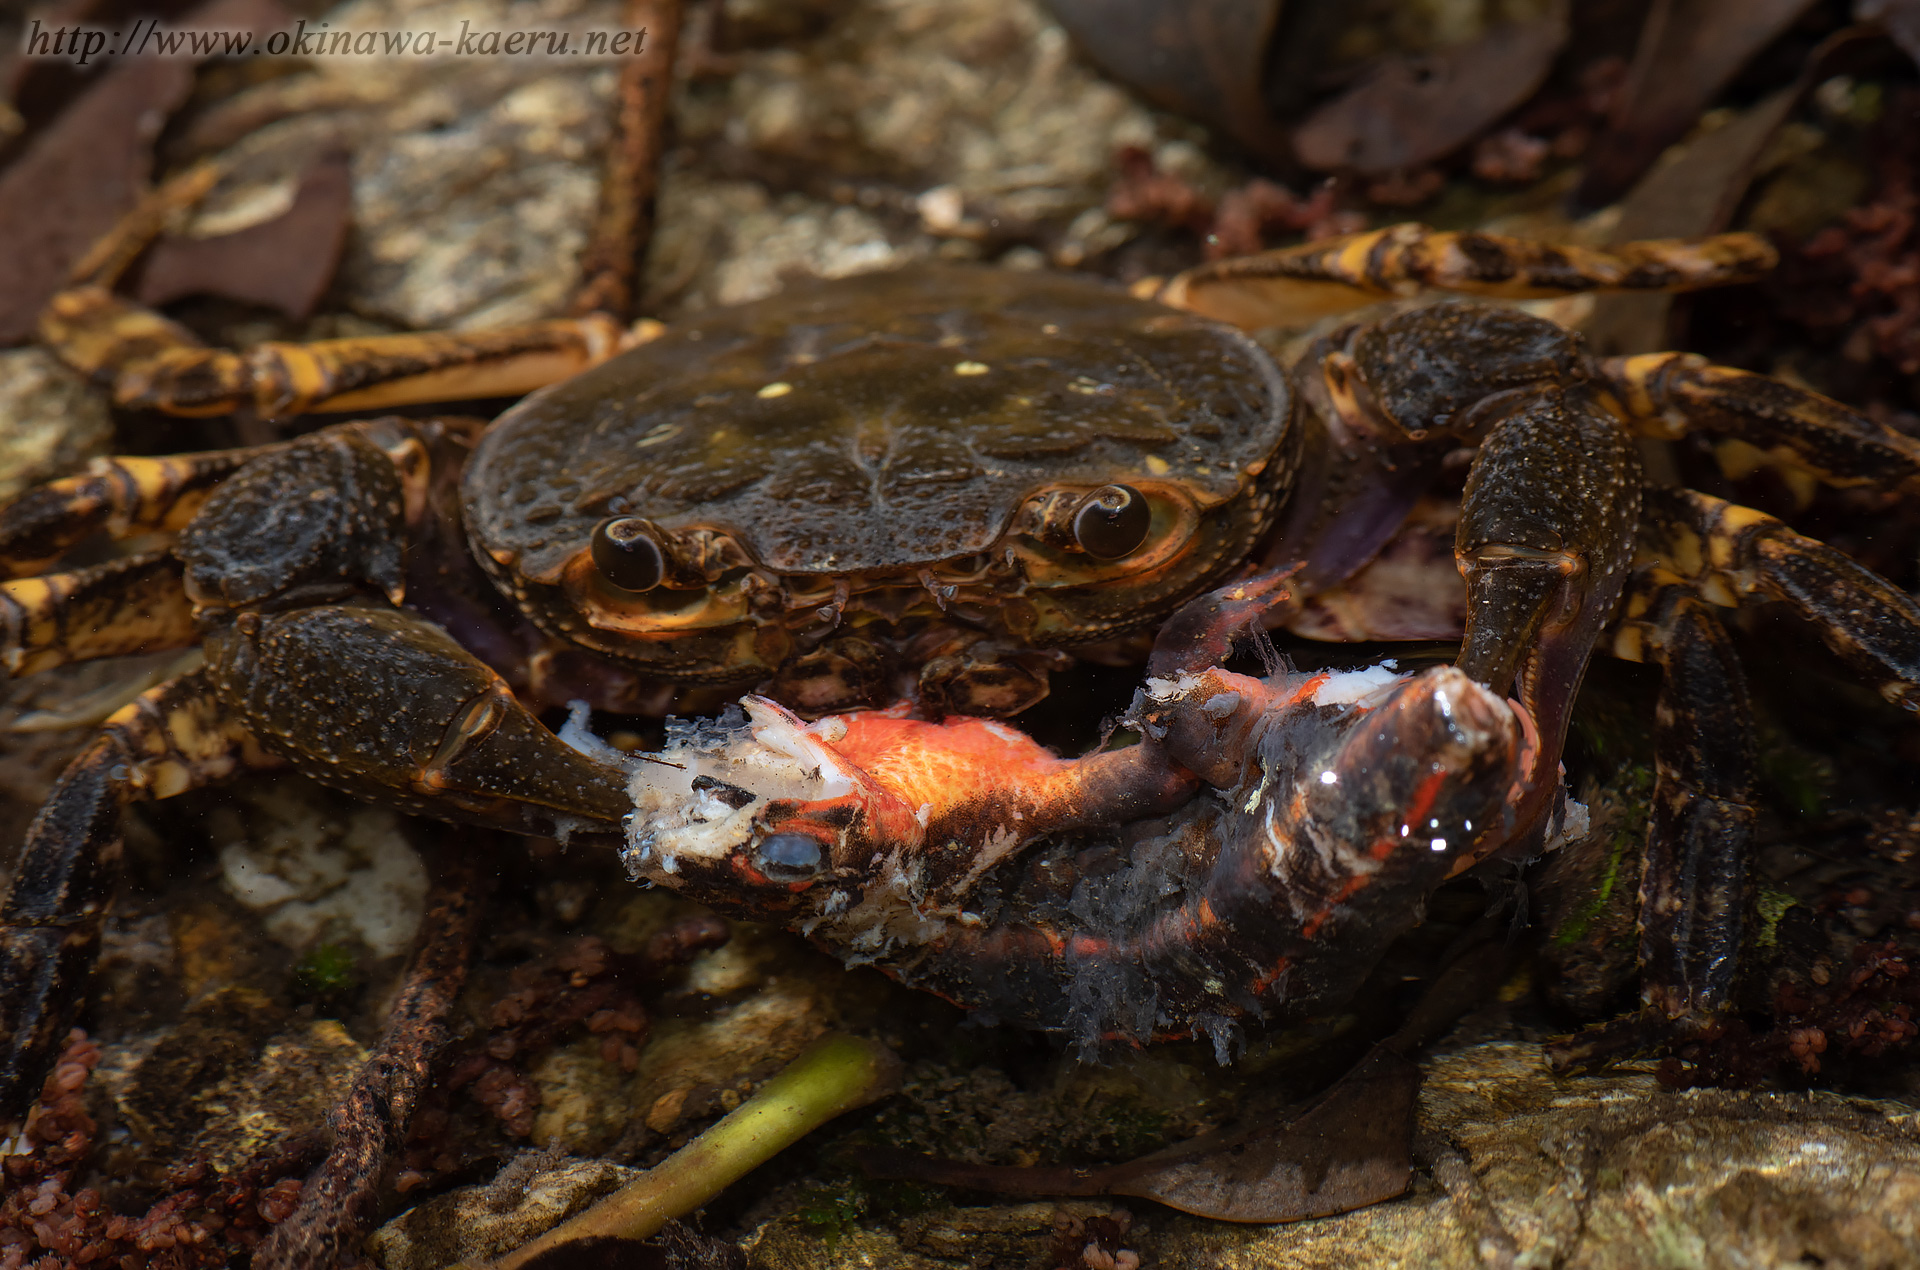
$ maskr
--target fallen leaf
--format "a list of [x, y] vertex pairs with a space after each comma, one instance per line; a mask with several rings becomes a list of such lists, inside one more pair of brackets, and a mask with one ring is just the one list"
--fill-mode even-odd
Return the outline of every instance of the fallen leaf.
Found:
[[1857, 22], [1877, 22], [1902, 50], [1920, 65], [1920, 0], [1856, 0], [1853, 15]]
[[192, 67], [185, 61], [142, 59], [114, 67], [30, 144], [0, 177], [0, 322], [0, 344], [13, 345], [31, 338], [39, 310], [66, 281], [69, 265], [130, 210], [152, 171], [151, 145], [161, 121], [183, 101], [191, 85]]
[[[1844, 29], [1827, 38], [1809, 57], [1795, 83], [1775, 92], [1731, 121], [1686, 143], [1664, 158], [1627, 196], [1611, 240], [1617, 244], [1639, 239], [1701, 236], [1728, 228], [1753, 179], [1758, 161], [1781, 126], [1812, 87], [1836, 72], [1877, 35], [1874, 27], [1863, 25]], [[1580, 325], [1593, 351], [1606, 357], [1658, 350], [1668, 345], [1671, 294], [1597, 296], [1591, 316]]]
[[1565, 5], [1543, 18], [1497, 25], [1477, 39], [1424, 56], [1388, 55], [1338, 97], [1315, 110], [1293, 132], [1294, 151], [1302, 164], [1318, 170], [1349, 170], [1374, 177], [1427, 164], [1461, 147], [1532, 95], [1543, 83], [1569, 32]]
[[346, 238], [351, 208], [351, 170], [345, 154], [324, 155], [301, 175], [290, 209], [279, 216], [227, 234], [207, 238], [165, 237], [149, 252], [134, 294], [141, 304], [156, 307], [188, 295], [209, 294], [270, 307], [296, 320], [309, 316], [329, 282]]
[[[116, 62], [33, 140], [0, 175], [0, 347], [20, 343], [32, 337], [39, 310], [66, 281], [68, 268], [133, 206], [152, 174], [152, 143], [169, 114], [184, 101], [193, 84], [194, 62], [183, 58], [143, 58]], [[291, 22], [276, 0], [215, 0], [182, 20], [182, 26], [270, 31]]]
[[1020, 1195], [1124, 1195], [1151, 1199], [1194, 1215], [1235, 1222], [1286, 1222], [1343, 1212], [1392, 1198], [1405, 1190], [1412, 1176], [1411, 1145], [1420, 1075], [1418, 1067], [1383, 1044], [1310, 1104], [1284, 1120], [1216, 1131], [1123, 1165], [1083, 1168], [1027, 1168], [970, 1164], [890, 1149], [869, 1150], [859, 1160], [869, 1174]]
[[1218, 128], [1258, 157], [1274, 162], [1284, 161], [1288, 152], [1284, 130], [1275, 122], [1261, 92], [1268, 54], [1282, 6], [1278, 0], [1188, 0], [1181, 4], [1159, 0], [1046, 0], [1047, 7], [1089, 58], [1107, 74], [1132, 87], [1155, 104]]
[[1656, 0], [1648, 14], [1623, 93], [1605, 130], [1596, 140], [1575, 199], [1586, 207], [1601, 207], [1616, 200], [1632, 186], [1667, 147], [1679, 139], [1696, 123], [1705, 107], [1755, 54], [1776, 38], [1811, 5], [1811, 0]]

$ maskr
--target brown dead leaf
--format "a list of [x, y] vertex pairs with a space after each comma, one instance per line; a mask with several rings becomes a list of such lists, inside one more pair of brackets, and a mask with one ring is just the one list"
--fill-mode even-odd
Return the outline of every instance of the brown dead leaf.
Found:
[[1416, 1065], [1383, 1044], [1298, 1114], [1276, 1121], [1216, 1131], [1126, 1164], [1087, 1168], [1025, 1168], [970, 1164], [888, 1149], [866, 1151], [860, 1161], [869, 1174], [1020, 1195], [1124, 1195], [1150, 1199], [1196, 1215], [1235, 1222], [1286, 1222], [1344, 1212], [1402, 1194], [1412, 1176], [1411, 1145], [1420, 1075]]
[[1478, 39], [1420, 57], [1395, 54], [1382, 59], [1352, 87], [1308, 116], [1293, 132], [1294, 149], [1301, 163], [1318, 170], [1348, 170], [1375, 177], [1420, 166], [1460, 148], [1530, 96], [1542, 85], [1569, 32], [1565, 5], [1542, 19], [1497, 25]]
[[1261, 92], [1268, 52], [1282, 7], [1279, 0], [1189, 0], [1171, 5], [1163, 0], [1046, 0], [1047, 7], [1094, 64], [1116, 79], [1131, 86], [1155, 104], [1217, 127], [1260, 159], [1283, 162], [1288, 150], [1284, 131], [1275, 123]]
[[1619, 199], [1660, 155], [1696, 123], [1705, 107], [1755, 54], [1776, 38], [1811, 5], [1811, 0], [1655, 0], [1646, 20], [1624, 90], [1606, 129], [1596, 141], [1575, 200], [1588, 207], [1600, 207]]
[[1878, 23], [1906, 54], [1920, 65], [1920, 0], [1856, 0], [1853, 13], [1855, 21]]
[[[1728, 229], [1754, 177], [1757, 164], [1780, 127], [1815, 84], [1840, 71], [1876, 37], [1874, 29], [1864, 25], [1844, 29], [1827, 38], [1809, 58], [1795, 83], [1779, 90], [1719, 128], [1695, 138], [1665, 158], [1627, 196], [1611, 241], [1620, 244], [1638, 239], [1700, 236]], [[1641, 353], [1667, 347], [1673, 295], [1602, 295], [1582, 329], [1594, 351], [1607, 356]]]
[[143, 59], [116, 66], [50, 125], [0, 177], [0, 312], [0, 344], [13, 345], [31, 338], [39, 311], [65, 281], [69, 265], [130, 210], [151, 174], [151, 146], [161, 121], [183, 101], [191, 85], [192, 67], [186, 61]]
[[[152, 143], [167, 116], [183, 102], [193, 83], [194, 63], [185, 59], [136, 59], [117, 62], [37, 136], [0, 176], [0, 347], [30, 339], [39, 311], [66, 280], [68, 267], [131, 208], [152, 175]], [[291, 21], [276, 0], [215, 0], [182, 20], [184, 26], [272, 31]]]
[[290, 208], [282, 215], [224, 235], [205, 238], [167, 237], [158, 242], [148, 255], [134, 294], [141, 304], [156, 307], [188, 295], [209, 294], [270, 307], [296, 320], [309, 316], [327, 286], [345, 242], [351, 207], [351, 171], [346, 155], [335, 153], [323, 157], [302, 174]]

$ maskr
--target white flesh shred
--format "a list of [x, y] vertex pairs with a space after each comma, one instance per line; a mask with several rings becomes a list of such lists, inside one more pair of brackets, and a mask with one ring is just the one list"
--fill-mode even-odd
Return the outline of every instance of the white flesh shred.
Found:
[[[840, 797], [856, 788], [853, 775], [827, 745], [844, 733], [844, 724], [831, 718], [809, 725], [768, 699], [750, 696], [742, 700], [746, 712], [731, 707], [715, 720], [669, 720], [667, 748], [634, 765], [628, 791], [636, 809], [628, 824], [628, 843], [637, 864], [657, 855], [666, 871], [673, 872], [679, 857], [721, 858], [749, 842], [755, 815], [766, 800], [813, 800]], [[741, 807], [731, 806], [725, 790], [693, 787], [701, 776], [752, 795]]]

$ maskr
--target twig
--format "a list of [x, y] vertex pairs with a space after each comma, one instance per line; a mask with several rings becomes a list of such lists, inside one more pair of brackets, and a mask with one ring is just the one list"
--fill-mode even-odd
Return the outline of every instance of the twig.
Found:
[[486, 886], [469, 853], [439, 852], [415, 951], [378, 1051], [363, 1065], [346, 1097], [328, 1116], [334, 1142], [329, 1156], [303, 1187], [299, 1207], [278, 1226], [252, 1262], [256, 1270], [329, 1270], [355, 1253], [373, 1210], [385, 1151], [400, 1142], [435, 1057], [447, 1038], [446, 1021], [465, 981]]
[[581, 257], [582, 280], [570, 306], [575, 315], [604, 311], [627, 321], [635, 316], [640, 270], [650, 242], [667, 115], [674, 84], [673, 67], [681, 22], [682, 0], [629, 0], [625, 13], [629, 28], [645, 30], [641, 51], [623, 66], [618, 84], [616, 127], [604, 173], [599, 208], [588, 243]]

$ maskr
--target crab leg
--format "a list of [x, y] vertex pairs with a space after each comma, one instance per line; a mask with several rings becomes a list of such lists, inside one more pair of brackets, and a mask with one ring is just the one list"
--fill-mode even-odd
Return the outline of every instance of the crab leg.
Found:
[[122, 849], [120, 809], [128, 801], [170, 797], [240, 772], [281, 765], [217, 699], [204, 674], [196, 671], [151, 690], [110, 717], [94, 740], [70, 764], [29, 829], [9, 892], [0, 904], [0, 1034], [7, 1046], [0, 1064], [0, 1117], [16, 1117], [38, 1090], [38, 1079], [57, 1053], [82, 999], [98, 948], [105, 912], [117, 883]]
[[116, 405], [192, 417], [225, 414], [246, 407], [263, 417], [382, 409], [399, 405], [521, 395], [601, 362], [643, 336], [629, 337], [615, 320], [599, 314], [484, 332], [400, 334], [327, 340], [303, 344], [268, 342], [245, 353], [207, 347], [182, 327], [99, 286], [89, 284], [62, 291], [50, 301], [40, 320], [41, 337], [65, 363], [84, 374], [110, 384]]
[[427, 816], [529, 834], [555, 835], [569, 831], [614, 832], [630, 807], [621, 772], [601, 765], [561, 741], [515, 698], [502, 678], [437, 627], [412, 613], [372, 600], [267, 613], [246, 612], [207, 640], [209, 681], [261, 743], [314, 779], [377, 803]]
[[1730, 1009], [1750, 884], [1756, 769], [1752, 714], [1744, 676], [1726, 633], [1709, 607], [1685, 585], [1664, 583], [1650, 570], [1637, 577], [1619, 642], [1630, 641], [1635, 660], [1652, 660], [1664, 670], [1655, 719], [1656, 777], [1646, 842], [1640, 893], [1640, 967], [1643, 1013], [1600, 1025], [1549, 1047], [1549, 1061], [1558, 1071], [1597, 1066], [1630, 1052], [1666, 1046], [1697, 1034]]
[[1625, 418], [1644, 435], [1675, 440], [1694, 427], [1738, 438], [1759, 448], [1783, 454], [1826, 484], [1912, 490], [1920, 485], [1920, 443], [1835, 400], [1772, 377], [1711, 364], [1697, 354], [1662, 352], [1597, 361], [1596, 374]]
[[472, 334], [403, 334], [296, 343], [265, 343], [244, 354], [206, 346], [186, 328], [113, 293], [114, 282], [164, 229], [170, 216], [195, 204], [211, 190], [222, 173], [205, 164], [158, 188], [91, 250], [75, 269], [71, 286], [52, 297], [40, 318], [40, 335], [55, 354], [76, 370], [111, 386], [116, 405], [186, 416], [219, 415], [248, 406], [265, 418], [315, 411], [361, 411], [406, 404], [519, 395], [574, 374], [659, 331], [658, 323], [643, 323], [630, 332], [604, 313]]
[[199, 640], [178, 561], [164, 553], [146, 553], [75, 572], [0, 582], [0, 671], [24, 677], [68, 662], [187, 647]]
[[1626, 244], [1604, 251], [1477, 233], [1444, 232], [1411, 223], [1201, 265], [1173, 277], [1154, 296], [1163, 303], [1249, 328], [1297, 324], [1393, 296], [1434, 288], [1510, 299], [1545, 298], [1579, 292], [1633, 290], [1680, 291], [1756, 280], [1774, 267], [1778, 256], [1762, 237], [1741, 233], [1686, 240], [1652, 240]]
[[116, 539], [147, 532], [177, 532], [192, 519], [218, 484], [249, 461], [282, 449], [284, 444], [163, 457], [124, 456], [95, 459], [86, 472], [40, 485], [0, 510], [0, 576], [19, 577], [40, 572], [93, 533], [104, 531]]
[[[290, 763], [313, 778], [402, 810], [521, 833], [615, 832], [628, 807], [623, 774], [583, 755], [546, 730], [493, 671], [433, 624], [396, 606], [405, 585], [400, 562], [408, 527], [423, 519], [436, 429], [391, 419], [341, 425], [262, 452], [214, 490], [173, 547], [194, 621], [205, 634], [206, 668], [152, 691], [110, 718], [102, 734], [70, 767], [28, 837], [13, 891], [0, 912], [0, 1028], [11, 1044], [0, 1093], [16, 1101], [27, 1092], [72, 1015], [113, 889], [122, 802], [171, 795], [246, 769]], [[116, 602], [110, 579], [150, 588], [172, 583], [174, 565], [151, 557], [112, 567], [78, 590], [77, 610]], [[32, 628], [58, 623], [57, 578], [9, 583], [31, 647], [55, 644]]]
[[[1799, 534], [1769, 515], [1691, 490], [1649, 490], [1640, 553], [1646, 565], [1687, 580], [1707, 601], [1726, 606], [1772, 600], [1783, 601], [1815, 626], [1828, 647], [1891, 702], [1911, 711], [1920, 709], [1920, 605], [1891, 583], [1832, 548]], [[1642, 659], [1643, 623], [1629, 619], [1614, 638], [1614, 654], [1630, 660]], [[1644, 601], [1635, 598], [1625, 615], [1635, 620]]]

